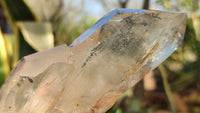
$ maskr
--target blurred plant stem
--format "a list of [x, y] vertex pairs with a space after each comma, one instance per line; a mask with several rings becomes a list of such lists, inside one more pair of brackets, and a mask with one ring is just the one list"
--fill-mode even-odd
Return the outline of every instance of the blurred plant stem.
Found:
[[167, 72], [164, 66], [163, 65], [162, 63], [160, 66], [159, 64], [159, 68], [158, 66], [162, 79], [164, 88], [167, 99], [170, 109], [172, 113], [178, 113], [176, 111], [172, 97], [172, 93], [170, 89], [170, 87], [168, 83], [167, 76]]
[[10, 70], [8, 60], [8, 55], [6, 49], [6, 44], [2, 33], [0, 29], [0, 87], [3, 83], [5, 78], [8, 77], [8, 76], [10, 72]]
[[193, 25], [195, 32], [196, 36], [196, 40], [199, 41], [200, 41], [200, 26], [198, 18], [196, 13], [192, 13], [191, 16], [191, 17], [193, 21]]
[[19, 58], [19, 43], [18, 39], [19, 41], [18, 33], [18, 29], [14, 22], [14, 21], [11, 16], [8, 10], [8, 8], [5, 1], [4, 0], [0, 0], [2, 1], [0, 2], [2, 6], [6, 16], [9, 22], [12, 27], [12, 30], [15, 37], [14, 42], [15, 42], [14, 45], [14, 52], [13, 50], [14, 54], [12, 65], [11, 67], [14, 67], [16, 65]]

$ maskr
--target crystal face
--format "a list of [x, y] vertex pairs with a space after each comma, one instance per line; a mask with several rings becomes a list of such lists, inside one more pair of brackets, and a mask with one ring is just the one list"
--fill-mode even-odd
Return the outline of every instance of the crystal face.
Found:
[[10, 76], [0, 90], [0, 112], [5, 113], [102, 113], [109, 109], [115, 102], [128, 88], [132, 87], [148, 72], [153, 69], [166, 59], [169, 55], [175, 51], [183, 39], [185, 31], [187, 15], [184, 13], [164, 11], [146, 10], [122, 9], [115, 9], [106, 15], [80, 36], [68, 47], [65, 45], [59, 46], [52, 49], [27, 56], [22, 59], [12, 71]]

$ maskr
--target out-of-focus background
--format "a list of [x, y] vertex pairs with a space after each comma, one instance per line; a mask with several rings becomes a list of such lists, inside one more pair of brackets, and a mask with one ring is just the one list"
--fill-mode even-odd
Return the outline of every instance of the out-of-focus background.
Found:
[[19, 59], [26, 55], [51, 48], [58, 45], [65, 44], [70, 45], [75, 38], [76, 38], [109, 11], [115, 8], [147, 9], [162, 10], [169, 10], [186, 12], [188, 15], [187, 27], [184, 42], [166, 61], [153, 71], [147, 74], [145, 78], [134, 87], [128, 90], [107, 113], [183, 113], [200, 113], [200, 0], [0, 0], [0, 25], [1, 29], [0, 34], [0, 87], [9, 75], [10, 71], [16, 64]]

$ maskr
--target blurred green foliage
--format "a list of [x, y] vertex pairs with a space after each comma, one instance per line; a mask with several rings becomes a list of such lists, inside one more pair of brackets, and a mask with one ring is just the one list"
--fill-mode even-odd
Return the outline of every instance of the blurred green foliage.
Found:
[[199, 9], [199, 5], [198, 4], [199, 0], [157, 0], [156, 2], [162, 6], [164, 6], [162, 7], [168, 10], [175, 10], [182, 11], [180, 10], [185, 11], [187, 10], [193, 12], [198, 10]]
[[85, 17], [81, 19], [80, 22], [81, 23], [76, 24], [76, 22], [72, 22], [60, 24], [58, 27], [58, 31], [56, 32], [55, 43], [57, 45], [58, 45], [66, 43], [68, 45], [70, 45], [73, 41], [76, 38], [87, 29], [93, 25], [96, 21], [96, 19], [94, 18]]

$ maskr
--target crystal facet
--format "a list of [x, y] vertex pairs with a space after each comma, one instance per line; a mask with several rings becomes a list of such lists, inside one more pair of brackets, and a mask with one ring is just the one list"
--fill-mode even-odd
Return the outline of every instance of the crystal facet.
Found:
[[27, 56], [22, 59], [12, 71], [10, 76], [0, 90], [0, 112], [3, 113], [102, 113], [109, 109], [122, 94], [129, 88], [133, 86], [148, 72], [157, 66], [169, 56], [172, 52], [176, 50], [178, 46], [181, 42], [184, 36], [187, 17], [185, 13], [164, 11], [146, 10], [122, 9], [115, 9], [106, 15], [80, 36], [68, 47], [65, 45], [59, 46], [52, 49]]

